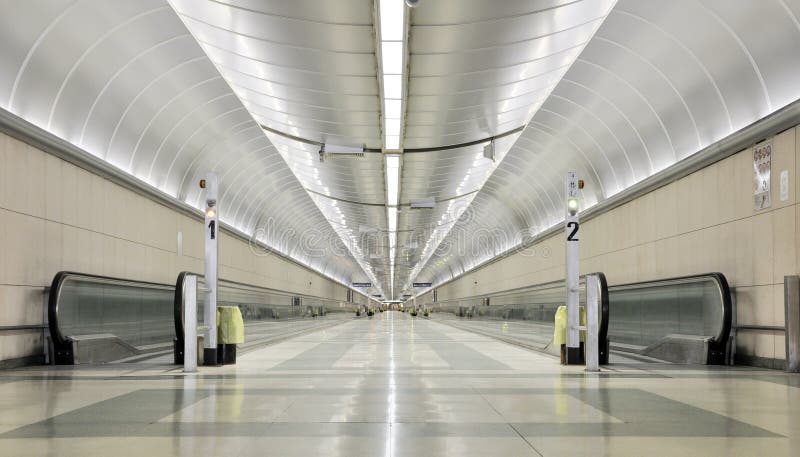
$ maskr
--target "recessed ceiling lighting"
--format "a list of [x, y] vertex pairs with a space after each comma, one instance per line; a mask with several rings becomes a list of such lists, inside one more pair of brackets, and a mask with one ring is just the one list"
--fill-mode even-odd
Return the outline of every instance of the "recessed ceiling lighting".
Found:
[[402, 41], [385, 41], [381, 43], [382, 63], [382, 69], [384, 74], [402, 74], [403, 67], [404, 47]]
[[403, 0], [380, 0], [379, 6], [380, 8], [380, 39], [386, 41], [402, 41], [404, 38], [404, 24], [405, 6]]
[[400, 99], [402, 95], [402, 75], [396, 74], [389, 74], [383, 76], [384, 86], [384, 97], [388, 99]]

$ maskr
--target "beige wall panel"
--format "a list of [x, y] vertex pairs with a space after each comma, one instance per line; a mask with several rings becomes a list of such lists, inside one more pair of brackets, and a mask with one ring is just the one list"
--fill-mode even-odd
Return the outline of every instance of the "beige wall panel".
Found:
[[[51, 155], [45, 153], [0, 133], [0, 247], [4, 250], [0, 260], [0, 326], [42, 324], [43, 308], [42, 292], [58, 271], [67, 270], [124, 278], [173, 284], [179, 271], [202, 272], [204, 252], [202, 223]], [[251, 250], [248, 243], [223, 233], [220, 239], [221, 277], [272, 288], [342, 300], [346, 297], [346, 288], [275, 255]], [[41, 332], [7, 331], [0, 334], [0, 360], [42, 354]], [[177, 256], [177, 231], [183, 234], [183, 256]]]

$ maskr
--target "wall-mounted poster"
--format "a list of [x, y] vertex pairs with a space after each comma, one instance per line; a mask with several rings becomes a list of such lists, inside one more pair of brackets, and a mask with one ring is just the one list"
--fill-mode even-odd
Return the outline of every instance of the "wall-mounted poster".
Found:
[[772, 151], [772, 142], [767, 142], [756, 146], [753, 151], [754, 179], [754, 209], [759, 210], [771, 207], [770, 186], [771, 165]]

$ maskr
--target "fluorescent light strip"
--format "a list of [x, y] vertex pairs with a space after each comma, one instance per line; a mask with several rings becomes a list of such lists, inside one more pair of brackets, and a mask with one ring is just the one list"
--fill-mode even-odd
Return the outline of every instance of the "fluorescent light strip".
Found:
[[404, 22], [405, 6], [403, 0], [380, 0], [379, 6], [380, 8], [380, 14], [381, 40], [386, 41], [402, 41], [404, 38], [404, 31], [403, 26]]
[[[386, 203], [388, 207], [397, 207], [399, 196], [399, 177], [400, 157], [397, 155], [387, 155], [385, 160], [386, 164], [387, 200]], [[395, 217], [396, 215], [396, 208], [395, 208]]]
[[383, 76], [384, 88], [384, 95], [385, 99], [401, 99], [402, 93], [402, 75], [396, 74], [389, 74]]
[[401, 108], [402, 102], [398, 99], [384, 99], [384, 117], [387, 119], [401, 119]]
[[389, 250], [390, 280], [390, 292], [392, 299], [394, 296], [394, 270], [396, 254], [397, 235], [398, 213], [397, 205], [399, 201], [400, 157], [396, 155], [387, 155], [385, 159], [387, 190], [387, 221]]
[[403, 0], [379, 0], [381, 67], [381, 77], [383, 86], [384, 108], [383, 114], [384, 124], [384, 148], [388, 150], [398, 150], [401, 144], [402, 116], [402, 102], [405, 60], [406, 49], [405, 18], [406, 7]]
[[[402, 119], [402, 103], [406, 48], [405, 18], [406, 10], [404, 0], [379, 0], [380, 29], [379, 33], [381, 57], [381, 80], [383, 87], [383, 130], [385, 150], [399, 150], [401, 145]], [[396, 251], [400, 176], [400, 157], [396, 155], [387, 155], [385, 159], [386, 175], [386, 196], [389, 251], [390, 299], [394, 299], [394, 278]]]
[[389, 207], [387, 210], [388, 227], [389, 237], [389, 243], [390, 251], [394, 250], [396, 245], [397, 223], [397, 208], [393, 207]]
[[381, 43], [382, 61], [383, 64], [382, 69], [384, 74], [402, 74], [404, 51], [403, 41], [384, 41]]
[[385, 121], [385, 133], [387, 137], [392, 136], [399, 136], [400, 132], [400, 124], [401, 120], [399, 119], [387, 118]]
[[385, 139], [385, 148], [388, 149], [399, 149], [399, 145], [400, 141], [398, 134], [394, 136], [386, 136]]

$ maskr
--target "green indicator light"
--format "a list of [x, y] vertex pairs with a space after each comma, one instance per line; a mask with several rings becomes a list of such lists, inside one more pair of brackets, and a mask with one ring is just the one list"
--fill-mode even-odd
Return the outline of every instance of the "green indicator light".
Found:
[[570, 215], [574, 215], [577, 213], [578, 209], [578, 199], [573, 198], [569, 198], [567, 202], [567, 207], [570, 214]]

